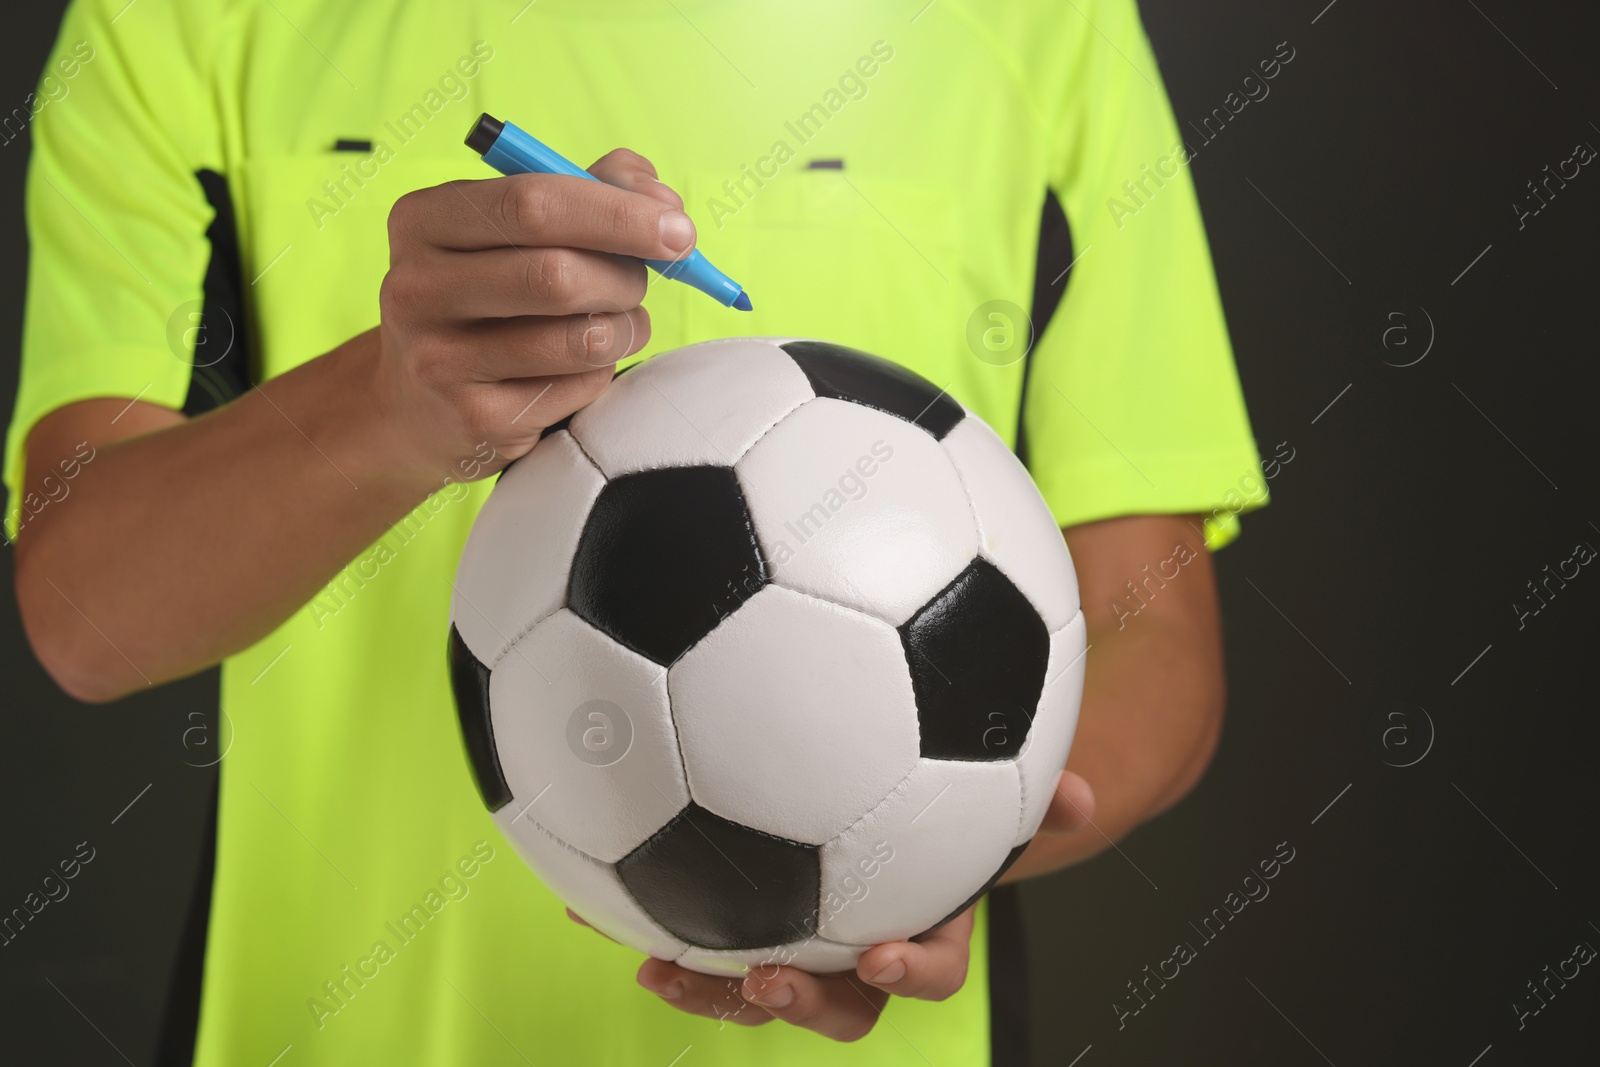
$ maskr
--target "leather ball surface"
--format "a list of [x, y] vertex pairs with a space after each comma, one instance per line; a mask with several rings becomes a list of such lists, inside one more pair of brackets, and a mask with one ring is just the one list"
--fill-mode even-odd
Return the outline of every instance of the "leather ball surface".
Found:
[[691, 345], [640, 363], [503, 473], [475, 523], [458, 569], [449, 640], [452, 681], [470, 764], [497, 825], [544, 883], [600, 931], [640, 951], [715, 975], [775, 961], [819, 973], [850, 969], [867, 946], [923, 934], [965, 910], [1017, 857], [1040, 824], [1067, 756], [1081, 698], [1086, 644], [1074, 570], [1060, 531], [1024, 468], [992, 429], [935, 386], [897, 364], [840, 346], [810, 340], [738, 339]]

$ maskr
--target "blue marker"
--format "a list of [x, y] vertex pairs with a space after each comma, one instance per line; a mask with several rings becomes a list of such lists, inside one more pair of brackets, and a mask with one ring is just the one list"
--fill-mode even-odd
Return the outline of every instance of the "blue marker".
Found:
[[[466, 138], [465, 143], [480, 155], [484, 161], [504, 175], [527, 173], [561, 174], [595, 180], [599, 180], [515, 125], [499, 121], [487, 114], [482, 114]], [[717, 269], [696, 249], [682, 259], [673, 261], [645, 259], [647, 265], [665, 277], [683, 282], [705, 293], [724, 305], [750, 312], [753, 304], [740, 285]]]

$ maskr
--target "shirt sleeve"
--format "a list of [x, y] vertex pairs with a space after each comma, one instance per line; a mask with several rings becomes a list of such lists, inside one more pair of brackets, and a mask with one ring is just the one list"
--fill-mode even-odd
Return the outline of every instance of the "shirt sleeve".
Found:
[[1266, 504], [1267, 494], [1239, 383], [1184, 143], [1133, 0], [1082, 0], [1074, 7], [1082, 23], [1067, 46], [1053, 132], [1049, 179], [1067, 217], [1075, 258], [1060, 303], [1032, 354], [1024, 416], [1031, 472], [1062, 526], [1128, 514], [1205, 512], [1207, 543], [1215, 549], [1238, 534], [1238, 513]]
[[5, 530], [13, 538], [26, 511], [22, 493], [27, 435], [42, 417], [67, 404], [96, 396], [135, 399], [180, 409], [188, 391], [197, 314], [210, 247], [205, 233], [213, 213], [196, 173], [221, 156], [205, 73], [198, 67], [208, 20], [203, 5], [175, 0], [154, 0], [131, 7], [125, 0], [73, 0], [30, 105], [32, 148], [26, 184], [26, 219], [30, 248], [18, 394], [6, 437], [4, 479], [9, 494]]

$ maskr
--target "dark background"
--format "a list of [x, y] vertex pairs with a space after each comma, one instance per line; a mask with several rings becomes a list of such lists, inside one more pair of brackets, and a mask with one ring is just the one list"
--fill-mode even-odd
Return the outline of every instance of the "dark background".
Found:
[[[1256, 435], [1265, 456], [1287, 441], [1295, 457], [1272, 479], [1273, 506], [1246, 518], [1244, 539], [1219, 555], [1232, 697], [1222, 747], [1204, 783], [1177, 809], [1082, 867], [1025, 885], [1039, 1064], [1532, 1064], [1592, 1062], [1600, 969], [1587, 967], [1520, 1023], [1512, 1002], [1538, 1007], [1525, 984], [1600, 938], [1594, 846], [1595, 666], [1600, 567], [1586, 567], [1520, 628], [1513, 604], [1584, 542], [1600, 549], [1593, 430], [1595, 244], [1600, 168], [1588, 166], [1520, 230], [1513, 203], [1582, 141], [1600, 147], [1593, 26], [1570, 5], [1451, 2], [1145, 0], [1144, 13], [1193, 162]], [[14, 906], [83, 839], [97, 857], [0, 957], [0, 1044], [7, 1062], [121, 1063], [149, 1064], [199, 850], [214, 753], [216, 702], [212, 675], [103, 707], [81, 707], [59, 693], [34, 662], [20, 633], [8, 564], [0, 565], [0, 824], [3, 828], [0, 911]], [[1, 146], [0, 410], [11, 409], [22, 292], [24, 138]], [[0, 44], [0, 99], [8, 110], [32, 91], [64, 3], [54, 0], [8, 16]], [[1192, 129], [1286, 40], [1296, 59], [1208, 145]], [[1193, 929], [1284, 841], [1295, 858], [1210, 942]], [[1197, 955], [1141, 1009], [1129, 989], [1183, 940]]]

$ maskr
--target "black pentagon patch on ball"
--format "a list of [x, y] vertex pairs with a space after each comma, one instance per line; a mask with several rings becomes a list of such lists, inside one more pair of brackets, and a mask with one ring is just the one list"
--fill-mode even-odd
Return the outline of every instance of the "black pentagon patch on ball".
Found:
[[628, 892], [655, 921], [679, 939], [697, 947], [724, 950], [764, 948], [810, 938], [815, 932], [820, 894], [820, 847], [787, 840], [731, 822], [692, 802], [658, 832], [615, 864]]
[[976, 761], [996, 761], [1016, 758], [1023, 746], [1042, 690], [1048, 664], [1049, 636], [1045, 625], [1027, 598], [990, 562], [978, 558], [899, 629], [912, 676], [924, 757]]
[[511, 802], [512, 796], [500, 763], [494, 739], [490, 705], [490, 668], [478, 660], [452, 623], [449, 636], [449, 666], [451, 683], [466, 750], [481, 797], [491, 813]]
[[961, 404], [946, 395], [932, 383], [897, 363], [844, 346], [816, 341], [793, 341], [781, 346], [807, 376], [817, 396], [847, 401], [880, 410], [923, 428], [937, 439], [942, 439], [965, 417]]
[[663, 665], [671, 664], [769, 580], [749, 513], [732, 468], [703, 466], [659, 469], [626, 475], [606, 483], [591, 509], [571, 567], [567, 605], [582, 618], [627, 647]]
[[942, 919], [925, 930], [909, 939], [915, 941], [922, 939], [966, 911], [994, 886], [999, 879], [1016, 861], [1029, 844], [1025, 842], [1010, 851], [994, 873], [981, 888]]

